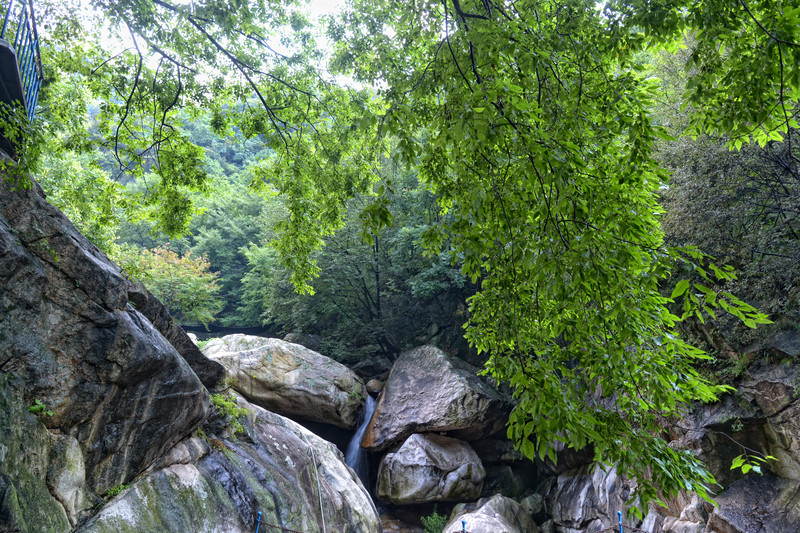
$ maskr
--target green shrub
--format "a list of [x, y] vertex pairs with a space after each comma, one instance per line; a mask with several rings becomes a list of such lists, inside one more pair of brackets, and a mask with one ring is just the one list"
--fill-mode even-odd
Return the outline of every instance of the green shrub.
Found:
[[247, 409], [239, 407], [234, 396], [233, 395], [215, 394], [211, 394], [210, 397], [212, 402], [219, 412], [227, 418], [232, 420], [231, 424], [234, 434], [240, 433], [244, 433], [244, 428], [239, 421], [240, 417], [244, 416], [248, 413]]
[[421, 517], [422, 525], [423, 523], [425, 533], [442, 533], [447, 522], [447, 516], [438, 514], [436, 505], [434, 505], [432, 513], [430, 515]]

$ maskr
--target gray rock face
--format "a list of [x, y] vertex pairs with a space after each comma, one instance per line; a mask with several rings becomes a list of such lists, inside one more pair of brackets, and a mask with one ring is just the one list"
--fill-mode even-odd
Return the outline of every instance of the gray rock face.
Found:
[[49, 434], [47, 430], [36, 417], [28, 412], [27, 406], [21, 398], [23, 383], [13, 375], [0, 373], [0, 532], [32, 532], [57, 533], [70, 531], [70, 523], [64, 507], [48, 490], [47, 481], [48, 463], [51, 450]]
[[434, 434], [415, 434], [410, 436], [396, 452], [387, 454], [381, 461], [378, 472], [377, 491], [378, 498], [397, 504], [423, 503], [438, 501], [468, 501], [477, 499], [481, 492], [485, 471], [477, 455], [467, 443], [455, 439]]
[[355, 427], [366, 396], [366, 389], [362, 380], [345, 366], [331, 359], [300, 345], [277, 339], [271, 339], [237, 334], [210, 341], [203, 352], [225, 366], [233, 388], [252, 402], [272, 411], [285, 415], [351, 429]]
[[475, 371], [459, 360], [450, 357], [436, 347], [423, 346], [402, 354], [396, 361], [381, 395], [362, 444], [365, 449], [383, 450], [414, 433], [427, 432], [446, 432], [454, 437], [466, 440], [474, 440], [497, 431], [506, 423], [507, 415], [500, 395], [477, 377]]
[[180, 327], [173, 320], [165, 306], [139, 282], [131, 281], [129, 285], [128, 298], [138, 311], [142, 313], [179, 353], [189, 365], [203, 384], [210, 389], [222, 379], [225, 373], [224, 367], [220, 364], [205, 357], [190, 336]]
[[442, 533], [458, 533], [462, 531], [462, 521], [464, 521], [466, 530], [471, 532], [514, 533], [540, 533], [540, 529], [529, 514], [515, 501], [501, 495], [496, 495], [490, 498], [484, 498], [473, 504], [460, 504], [455, 507], [447, 524]]
[[107, 505], [79, 531], [83, 533], [128, 533], [186, 531], [202, 531], [206, 533], [250, 533], [255, 530], [257, 513], [261, 512], [261, 531], [276, 530], [270, 524], [308, 533], [320, 533], [324, 522], [326, 532], [349, 533], [379, 533], [381, 529], [379, 516], [367, 492], [351, 469], [344, 465], [341, 453], [333, 446], [292, 421], [250, 404], [247, 426], [248, 438], [237, 441], [211, 440], [212, 452], [195, 464], [175, 464], [145, 476], [128, 491]]
[[792, 480], [777, 478], [773, 476], [748, 476], [736, 482], [720, 494], [717, 499], [719, 506], [710, 515], [706, 529], [706, 533], [772, 533], [797, 531], [800, 523], [800, 482]]
[[[546, 490], [545, 503], [547, 514], [551, 516], [558, 530], [567, 533], [590, 531], [597, 531], [618, 523], [617, 510], [627, 515], [628, 508], [627, 501], [633, 494], [635, 484], [618, 476], [616, 470], [612, 468], [604, 470], [598, 466], [592, 473], [587, 466], [566, 472], [551, 480]], [[625, 516], [625, 524], [644, 529], [641, 522], [636, 520], [631, 516]]]
[[[87, 490], [99, 494], [139, 473], [204, 420], [209, 407], [208, 393], [184, 359], [141, 313], [128, 304], [129, 281], [120, 274], [119, 269], [77, 231], [60, 212], [45, 201], [37, 184], [27, 190], [11, 191], [8, 182], [0, 180], [0, 372], [18, 374], [26, 385], [21, 394], [28, 406], [37, 398], [55, 414], [41, 419], [50, 430], [75, 439], [83, 457]], [[74, 444], [66, 444], [64, 463], [74, 462]], [[78, 482], [75, 478], [68, 481], [55, 475], [53, 483], [62, 488]], [[63, 488], [62, 497], [75, 503], [73, 489]], [[12, 485], [18, 482], [9, 476]]]

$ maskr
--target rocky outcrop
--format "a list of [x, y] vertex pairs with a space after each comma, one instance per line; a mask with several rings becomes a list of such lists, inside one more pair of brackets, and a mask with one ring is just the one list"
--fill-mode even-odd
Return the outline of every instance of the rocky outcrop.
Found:
[[466, 440], [474, 440], [495, 432], [505, 424], [506, 418], [503, 401], [498, 393], [478, 378], [474, 369], [457, 359], [450, 357], [436, 347], [423, 346], [402, 354], [395, 363], [384, 388], [362, 444], [366, 449], [383, 450], [414, 433], [429, 432], [446, 432], [452, 436]]
[[642, 522], [629, 515], [627, 502], [633, 495], [635, 484], [628, 480], [619, 477], [615, 469], [608, 467], [604, 469], [598, 466], [593, 470], [587, 465], [550, 479], [545, 488], [545, 501], [546, 511], [563, 533], [574, 533], [586, 531], [599, 531], [618, 522], [617, 511], [622, 511], [626, 516], [626, 524], [644, 529]]
[[209, 533], [251, 533], [261, 512], [261, 531], [274, 530], [269, 524], [308, 533], [327, 531], [346, 533], [378, 533], [382, 530], [378, 513], [366, 490], [351, 470], [343, 464], [341, 453], [332, 445], [290, 420], [240, 401], [250, 411], [243, 423], [248, 434], [236, 441], [211, 439], [212, 452], [194, 464], [174, 464], [144, 477], [104, 508], [79, 531], [83, 533], [134, 533], [162, 531], [201, 531]]
[[189, 335], [175, 323], [166, 307], [138, 281], [130, 281], [128, 292], [129, 300], [135, 308], [147, 318], [151, 323], [183, 357], [203, 384], [211, 390], [223, 377], [225, 373], [225, 369], [220, 363], [210, 360], [203, 354]]
[[712, 511], [709, 517], [706, 530], [707, 533], [764, 533], [797, 531], [800, 523], [800, 482], [767, 475], [763, 476], [748, 476], [736, 482], [720, 494], [716, 500], [719, 506]]
[[278, 339], [271, 339], [241, 335], [232, 335], [208, 342], [203, 352], [225, 366], [232, 387], [252, 402], [272, 411], [291, 417], [325, 423], [351, 429], [355, 427], [366, 395], [364, 382], [345, 366], [305, 347]]
[[380, 499], [398, 504], [421, 503], [439, 501], [469, 501], [477, 499], [481, 492], [485, 471], [477, 455], [465, 442], [435, 434], [414, 434], [409, 437], [397, 451], [386, 454], [379, 466], [377, 486], [377, 494]]
[[[100, 494], [140, 473], [155, 459], [199, 425], [209, 411], [208, 393], [185, 360], [142, 314], [128, 304], [130, 284], [115, 265], [77, 231], [64, 215], [46, 202], [36, 182], [31, 182], [31, 188], [12, 191], [8, 181], [0, 180], [0, 371], [20, 376], [25, 388], [17, 392], [28, 406], [38, 399], [53, 415], [40, 418], [51, 433], [70, 438], [58, 445], [64, 464], [76, 462], [75, 443], [81, 452], [87, 492]], [[79, 478], [66, 479], [55, 474], [51, 477], [55, 492], [64, 499], [64, 507], [78, 513], [74, 491], [65, 487], [79, 483]], [[2, 463], [0, 470], [22, 499], [19, 482]], [[39, 479], [47, 477], [47, 469], [32, 470]]]
[[[52, 533], [69, 531], [70, 524], [65, 507], [71, 502], [60, 503], [48, 490], [48, 466], [51, 449], [50, 435], [42, 423], [29, 412], [22, 398], [23, 382], [11, 374], [0, 374], [0, 532], [34, 532]], [[61, 471], [57, 472], [54, 466], [52, 478], [56, 487], [61, 488], [58, 477]]]
[[501, 495], [496, 495], [490, 498], [484, 498], [473, 504], [460, 504], [455, 507], [447, 524], [442, 533], [458, 533], [465, 529], [470, 532], [517, 533], [540, 533], [540, 529], [530, 516], [516, 501]]

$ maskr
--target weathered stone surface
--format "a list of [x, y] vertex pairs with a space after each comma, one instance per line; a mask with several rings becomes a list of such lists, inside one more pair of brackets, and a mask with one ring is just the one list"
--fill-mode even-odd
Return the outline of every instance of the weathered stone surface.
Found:
[[52, 435], [52, 443], [48, 465], [46, 481], [52, 495], [62, 504], [73, 526], [76, 524], [83, 511], [92, 506], [92, 500], [85, 483], [85, 469], [84, 458], [77, 440], [71, 436], [63, 435]]
[[[682, 503], [679, 513], [672, 512], [678, 516], [669, 516], [669, 512], [664, 519], [662, 527], [662, 533], [703, 533], [708, 519], [708, 513], [705, 507], [705, 501], [695, 494], [691, 494], [682, 493], [676, 500]], [[661, 512], [663, 508], [656, 508], [656, 512]]]
[[793, 359], [800, 355], [800, 333], [793, 330], [784, 330], [776, 333], [767, 341], [767, 347], [779, 356], [793, 358]]
[[260, 336], [241, 334], [230, 334], [222, 337], [210, 339], [205, 345], [202, 351], [208, 357], [213, 358], [217, 355], [225, 353], [233, 353], [253, 350], [269, 344], [269, 338]]
[[364, 382], [345, 366], [305, 347], [278, 339], [268, 339], [243, 335], [231, 335], [218, 340], [212, 340], [205, 346], [205, 353], [225, 366], [233, 388], [242, 394], [250, 401], [272, 411], [288, 416], [354, 429], [366, 395]]
[[162, 303], [139, 282], [131, 281], [128, 290], [128, 297], [131, 302], [153, 325], [170, 343], [186, 361], [206, 388], [212, 388], [221, 380], [225, 373], [224, 367], [219, 363], [208, 359], [200, 350], [188, 334], [178, 325], [174, 322], [167, 309]]
[[153, 471], [161, 469], [177, 464], [193, 464], [197, 462], [202, 458], [210, 453], [211, 449], [206, 439], [194, 436], [186, 438], [174, 446], [165, 454], [154, 462], [148, 469], [148, 471]]
[[800, 523], [800, 482], [766, 475], [762, 476], [748, 476], [734, 483], [716, 498], [719, 506], [711, 512], [706, 529], [706, 533], [772, 533], [797, 531]]
[[500, 395], [477, 377], [476, 371], [461, 361], [448, 356], [438, 348], [431, 346], [423, 346], [402, 354], [395, 363], [384, 388], [362, 444], [364, 448], [382, 450], [404, 439], [413, 433], [428, 432], [446, 432], [455, 437], [467, 440], [474, 440], [490, 434], [503, 427], [506, 421], [506, 412]]
[[528, 513], [533, 516], [537, 515], [543, 511], [544, 505], [544, 500], [542, 496], [538, 493], [534, 493], [529, 495], [525, 497], [519, 502], [522, 508]]
[[513, 443], [509, 440], [493, 439], [482, 439], [470, 443], [472, 447], [480, 457], [484, 465], [489, 464], [505, 464], [523, 460], [523, 456], [520, 451], [514, 449]]
[[556, 526], [557, 531], [565, 533], [590, 532], [599, 531], [618, 522], [617, 511], [621, 511], [626, 514], [625, 523], [630, 526], [641, 527], [643, 523], [628, 515], [627, 502], [632, 495], [635, 488], [633, 482], [618, 476], [615, 469], [611, 468], [604, 470], [599, 466], [590, 472], [589, 467], [585, 466], [564, 473], [551, 480], [545, 492], [545, 503], [547, 514], [551, 516]]
[[773, 366], [755, 362], [748, 370], [743, 381], [738, 388], [740, 394], [744, 397], [752, 397], [765, 416], [770, 417], [778, 413], [797, 400], [796, 392], [800, 387], [800, 376], [794, 364], [786, 363]]
[[386, 356], [378, 355], [380, 356], [369, 357], [362, 360], [352, 366], [351, 369], [364, 380], [377, 379], [384, 379], [384, 376], [388, 374], [392, 367], [392, 363]]
[[504, 533], [540, 533], [540, 529], [529, 514], [515, 501], [501, 495], [496, 495], [489, 498], [484, 498], [473, 504], [460, 504], [455, 507], [447, 524], [442, 533], [457, 533], [462, 531], [462, 521], [466, 522], [465, 526], [467, 531], [477, 533], [481, 532]]
[[176, 464], [145, 476], [128, 491], [105, 507], [79, 531], [83, 533], [129, 533], [183, 531], [202, 531], [206, 533], [250, 533], [254, 530], [258, 512], [262, 512], [261, 530], [270, 532], [267, 523], [308, 533], [321, 533], [323, 521], [327, 532], [356, 533], [379, 533], [381, 529], [379, 516], [366, 490], [352, 471], [343, 464], [341, 453], [332, 445], [288, 419], [251, 405], [246, 423], [247, 438], [236, 441], [212, 440], [213, 451], [195, 464]]
[[0, 532], [27, 532], [58, 533], [70, 531], [70, 522], [63, 506], [50, 494], [46, 483], [50, 442], [48, 431], [35, 416], [29, 413], [22, 399], [23, 382], [12, 374], [0, 373]]
[[382, 529], [382, 533], [424, 533], [423, 527], [406, 522], [388, 513], [381, 515]]
[[284, 340], [291, 343], [301, 345], [313, 351], [319, 351], [322, 347], [322, 339], [319, 335], [300, 333], [293, 332], [285, 335]]
[[380, 499], [398, 504], [421, 503], [440, 501], [467, 501], [477, 499], [481, 492], [485, 471], [477, 455], [466, 442], [435, 434], [414, 434], [409, 437], [397, 451], [385, 455], [380, 464], [378, 473], [377, 494]]
[[[485, 465], [486, 474], [482, 488], [481, 497], [488, 497], [498, 493], [513, 498], [519, 498], [525, 493], [527, 489], [533, 488], [530, 483], [536, 480], [535, 472], [531, 469], [525, 469], [505, 464], [499, 465]], [[531, 467], [534, 465], [529, 463]]]
[[190, 432], [204, 419], [209, 405], [207, 392], [186, 362], [145, 317], [128, 304], [129, 281], [121, 275], [118, 268], [76, 230], [64, 215], [45, 201], [37, 184], [27, 190], [11, 191], [7, 182], [0, 178], [0, 368], [1, 372], [15, 372], [26, 383], [23, 395], [27, 404], [38, 398], [55, 414], [42, 420], [49, 429], [74, 437], [82, 451], [88, 488], [99, 494], [139, 473], [158, 456]]
[[366, 384], [367, 391], [371, 394], [376, 395], [380, 393], [384, 385], [384, 383], [379, 380], [375, 379], [370, 379]]

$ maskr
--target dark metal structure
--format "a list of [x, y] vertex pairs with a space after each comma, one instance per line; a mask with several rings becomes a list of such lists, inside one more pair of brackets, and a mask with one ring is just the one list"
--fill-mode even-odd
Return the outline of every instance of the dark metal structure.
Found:
[[[36, 20], [32, 0], [7, 0], [5, 15], [0, 36], [0, 100], [10, 105], [22, 105], [29, 120], [33, 118], [43, 77], [43, 73]], [[13, 44], [9, 39], [13, 35]]]

